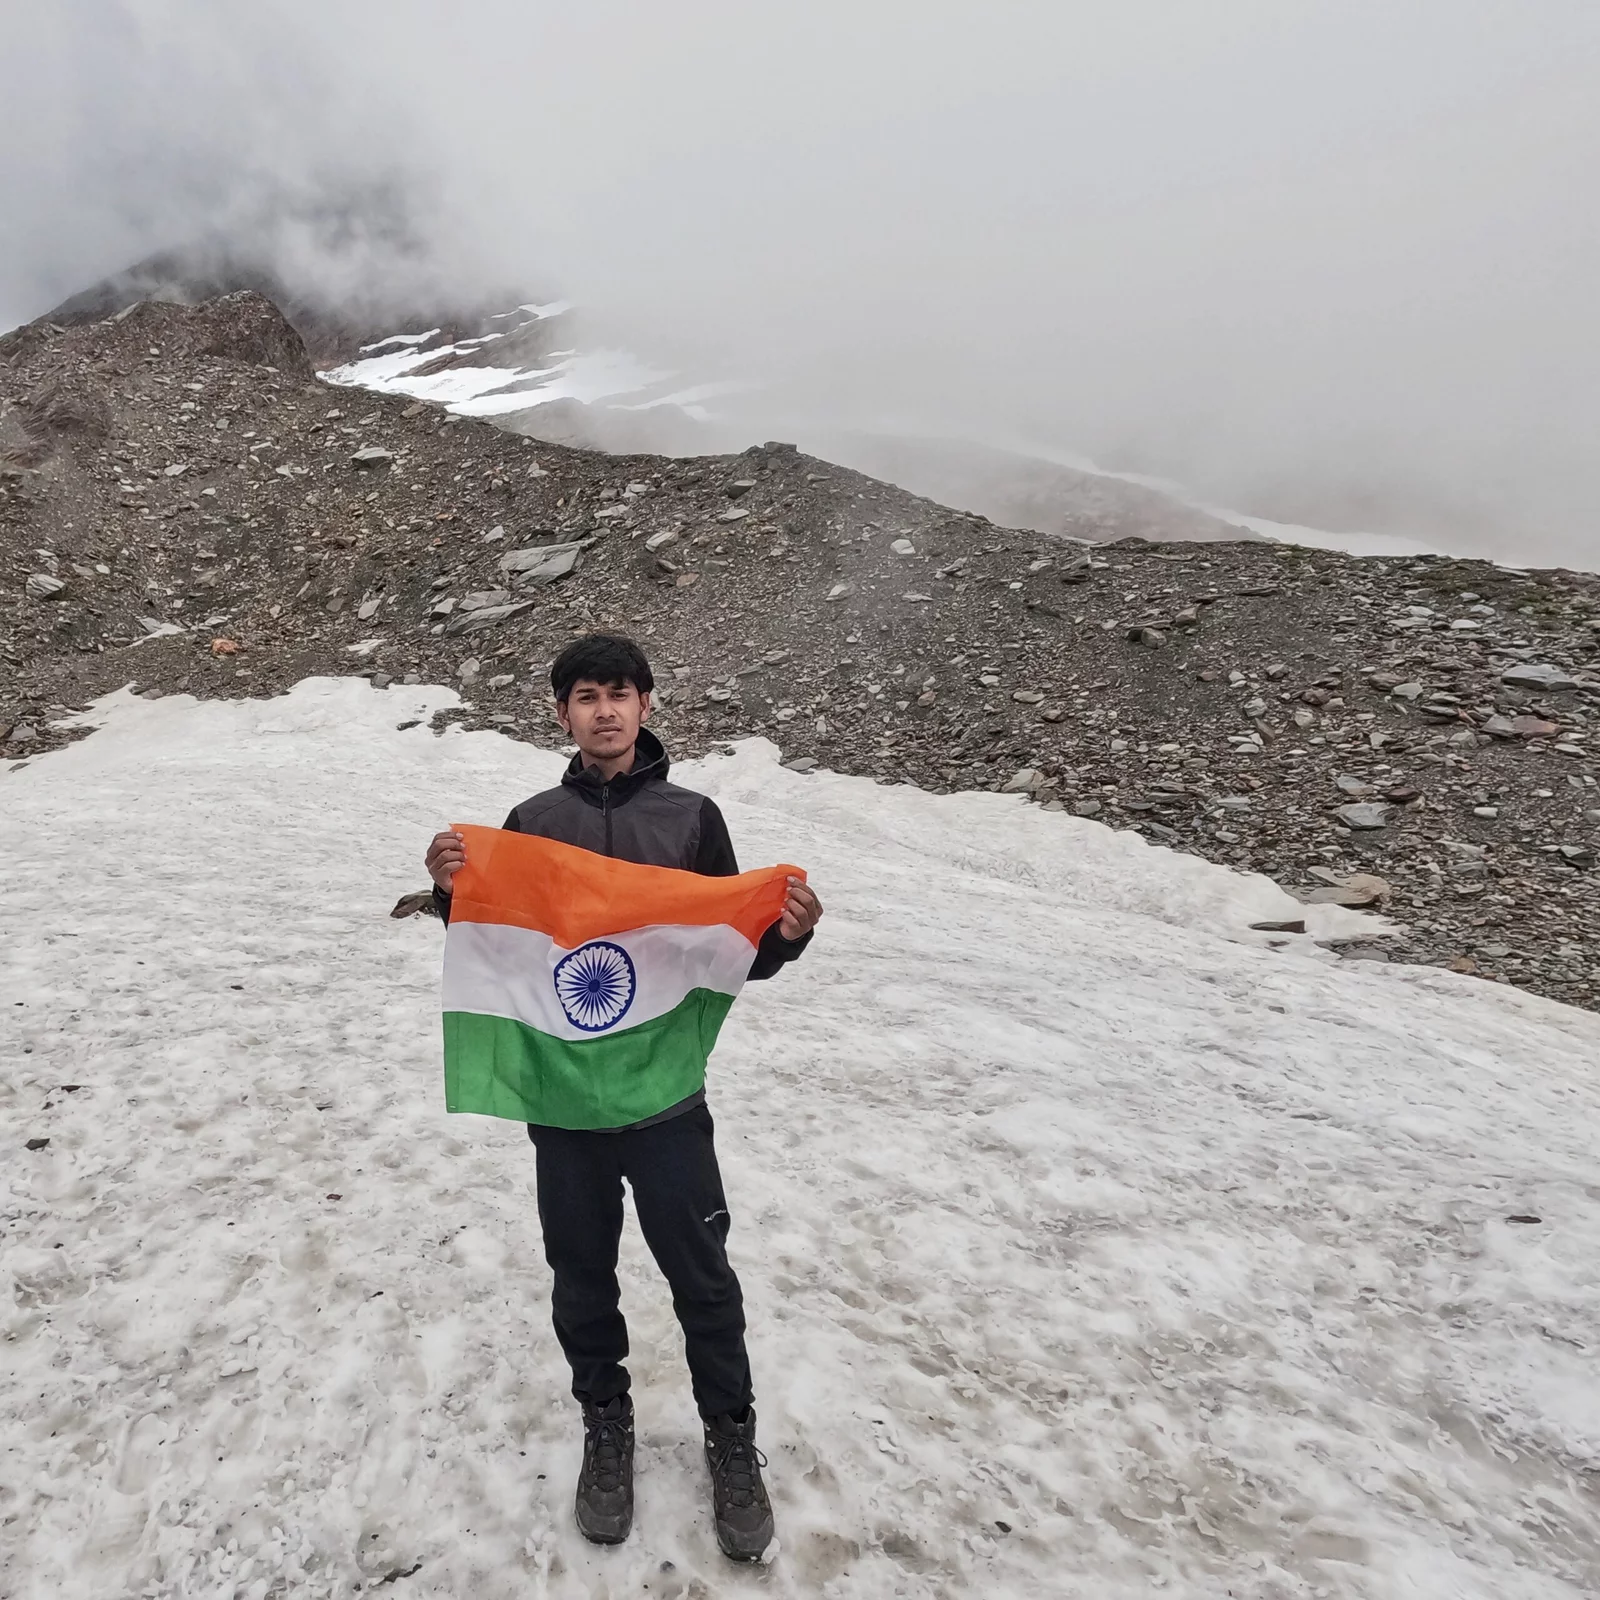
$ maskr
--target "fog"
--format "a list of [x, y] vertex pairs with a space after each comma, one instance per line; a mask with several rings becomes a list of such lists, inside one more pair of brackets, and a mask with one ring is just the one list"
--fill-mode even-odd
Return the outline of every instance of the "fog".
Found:
[[1600, 566], [1600, 200], [1600, 9], [1589, 0], [1235, 0], [815, 1], [788, 7], [678, 0], [673, 4], [258, 0], [248, 9], [195, 0], [0, 0], [8, 83], [0, 120], [0, 325], [25, 319], [144, 253], [210, 232], [246, 238], [303, 291], [412, 305], [512, 291], [570, 296], [585, 307], [585, 338], [621, 344], [691, 379], [741, 377], [760, 387], [750, 406], [839, 426], [913, 429], [1086, 456], [1105, 466], [1178, 480], [1209, 501], [1291, 521], [1411, 532], [1441, 548]]

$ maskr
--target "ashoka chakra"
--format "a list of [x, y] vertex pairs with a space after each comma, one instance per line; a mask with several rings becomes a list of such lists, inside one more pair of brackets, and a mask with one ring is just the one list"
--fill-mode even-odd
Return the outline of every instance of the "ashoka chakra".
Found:
[[630, 957], [619, 945], [605, 941], [594, 941], [571, 952], [558, 963], [554, 972], [554, 990], [568, 1020], [582, 1030], [596, 1032], [613, 1026], [629, 1010], [636, 991], [636, 973]]

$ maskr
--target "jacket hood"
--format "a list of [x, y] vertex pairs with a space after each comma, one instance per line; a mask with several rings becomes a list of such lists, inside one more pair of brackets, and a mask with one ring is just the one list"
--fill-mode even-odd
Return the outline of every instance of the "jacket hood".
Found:
[[623, 803], [647, 783], [665, 779], [670, 767], [670, 759], [660, 740], [646, 727], [641, 727], [636, 741], [634, 763], [630, 771], [616, 776], [608, 783], [602, 779], [598, 767], [587, 766], [582, 751], [575, 753], [561, 781], [564, 786], [574, 789], [588, 802], [599, 805], [608, 790], [612, 805]]

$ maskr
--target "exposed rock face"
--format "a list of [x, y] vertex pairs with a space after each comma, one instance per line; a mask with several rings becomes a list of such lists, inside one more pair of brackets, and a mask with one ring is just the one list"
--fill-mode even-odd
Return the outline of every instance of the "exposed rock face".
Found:
[[777, 740], [794, 771], [822, 766], [935, 788], [1010, 788], [1017, 800], [1142, 833], [1151, 841], [1271, 875], [1302, 895], [1381, 908], [1403, 931], [1350, 950], [1470, 969], [1582, 1004], [1598, 1004], [1600, 579], [1434, 558], [1368, 559], [1257, 542], [1088, 544], [996, 526], [774, 443], [725, 458], [618, 457], [551, 446], [416, 402], [318, 383], [296, 331], [260, 296], [238, 293], [193, 309], [144, 303], [119, 318], [62, 330], [35, 323], [0, 342], [0, 769], [61, 744], [56, 710], [135, 679], [144, 693], [266, 694], [315, 672], [460, 684], [464, 723], [552, 741], [546, 665], [573, 633], [604, 626], [639, 636], [659, 672], [657, 730], [683, 755], [753, 731]]

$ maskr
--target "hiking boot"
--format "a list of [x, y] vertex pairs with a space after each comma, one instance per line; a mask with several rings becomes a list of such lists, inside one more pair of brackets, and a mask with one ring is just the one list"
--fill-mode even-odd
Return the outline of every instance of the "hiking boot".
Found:
[[629, 1536], [633, 1517], [634, 1416], [630, 1396], [624, 1394], [599, 1407], [583, 1405], [585, 1433], [583, 1461], [576, 1492], [575, 1513], [577, 1524], [585, 1538], [600, 1545], [620, 1544]]
[[725, 1555], [737, 1561], [757, 1561], [774, 1538], [774, 1518], [760, 1472], [767, 1460], [755, 1446], [756, 1415], [749, 1407], [742, 1422], [727, 1414], [705, 1420], [705, 1450], [713, 1486], [714, 1512], [718, 1542]]

